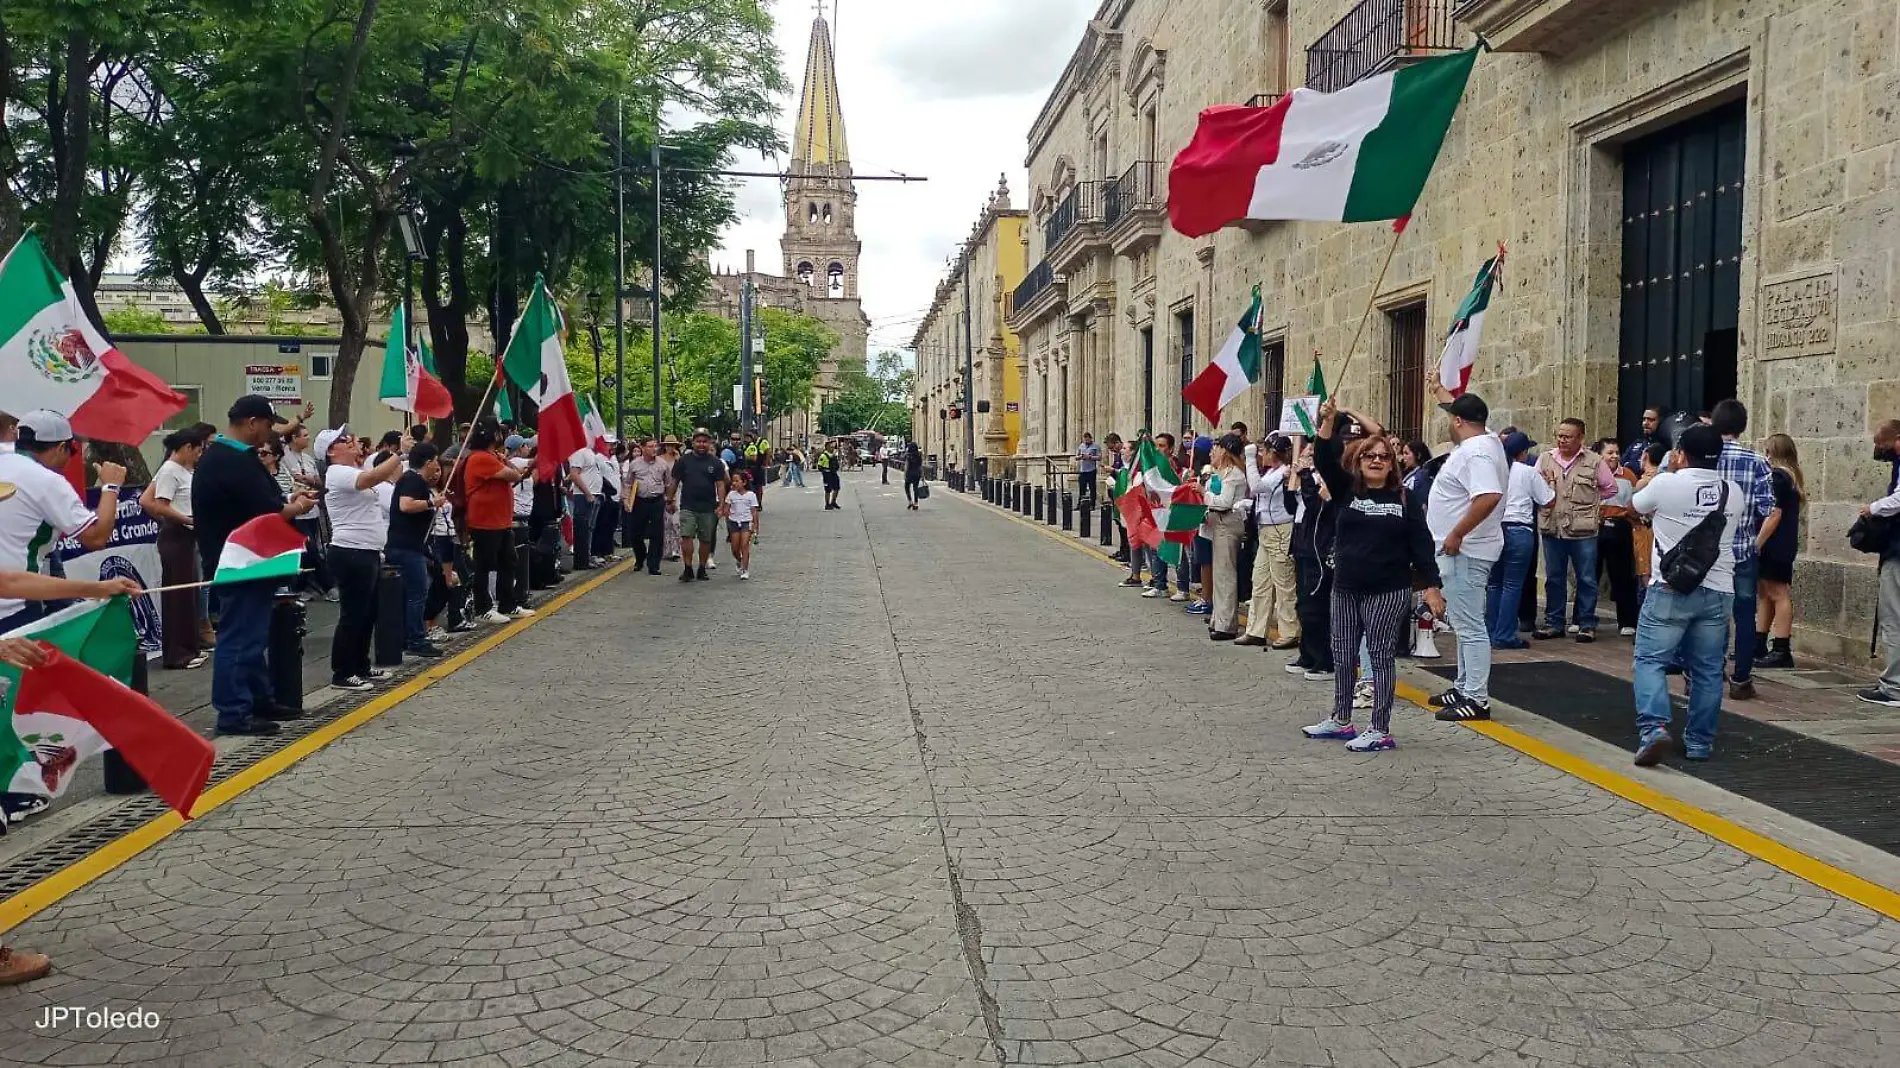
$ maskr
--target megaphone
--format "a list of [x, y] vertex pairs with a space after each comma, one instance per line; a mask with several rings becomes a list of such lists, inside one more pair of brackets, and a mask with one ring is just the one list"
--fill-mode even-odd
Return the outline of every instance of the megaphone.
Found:
[[1422, 608], [1417, 614], [1415, 625], [1415, 636], [1411, 654], [1414, 658], [1429, 659], [1441, 656], [1435, 645], [1434, 638], [1434, 619], [1430, 612]]

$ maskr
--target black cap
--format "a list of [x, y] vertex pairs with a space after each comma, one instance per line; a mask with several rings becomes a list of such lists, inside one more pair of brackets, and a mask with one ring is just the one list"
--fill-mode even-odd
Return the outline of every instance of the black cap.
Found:
[[230, 408], [228, 414], [229, 421], [234, 423], [243, 420], [257, 418], [269, 418], [275, 425], [287, 424], [289, 420], [277, 414], [270, 401], [260, 395], [246, 395], [239, 398]]
[[1487, 422], [1489, 413], [1488, 406], [1480, 397], [1472, 393], [1466, 393], [1449, 402], [1439, 404], [1440, 409], [1464, 421], [1482, 426]]
[[1235, 433], [1229, 433], [1217, 439], [1216, 443], [1225, 451], [1238, 458], [1245, 448], [1245, 443], [1241, 436]]
[[1675, 446], [1693, 461], [1705, 463], [1717, 460], [1721, 454], [1723, 443], [1721, 435], [1714, 427], [1698, 423], [1682, 429], [1677, 436]]

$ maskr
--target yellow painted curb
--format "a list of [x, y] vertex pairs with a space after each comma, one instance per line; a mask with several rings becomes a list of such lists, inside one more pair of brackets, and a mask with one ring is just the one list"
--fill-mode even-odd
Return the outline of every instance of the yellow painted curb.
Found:
[[[581, 597], [632, 568], [631, 560], [618, 564], [580, 586], [564, 592], [538, 610], [535, 616], [515, 621], [460, 652], [242, 770], [202, 794], [193, 810], [193, 817], [202, 816], [239, 797], [364, 724], [408, 700]], [[166, 812], [10, 897], [0, 902], [0, 934], [6, 933], [184, 827], [186, 821], [175, 812]]]
[[[1896, 920], [1900, 920], [1900, 893], [1828, 864], [1776, 840], [1683, 801], [1628, 776], [1610, 770], [1496, 721], [1474, 721], [1460, 724], [1551, 767], [1696, 830], [1819, 887]], [[1065, 545], [1117, 568], [1121, 566], [1094, 546], [978, 499], [965, 502], [981, 505], [1010, 520], [1035, 529]], [[1430, 695], [1415, 686], [1399, 681], [1396, 695], [1424, 709]]]

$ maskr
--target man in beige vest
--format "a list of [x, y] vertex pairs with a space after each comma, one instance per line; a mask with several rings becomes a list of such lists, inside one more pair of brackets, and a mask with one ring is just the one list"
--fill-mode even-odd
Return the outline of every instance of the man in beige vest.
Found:
[[1565, 614], [1568, 604], [1567, 573], [1576, 572], [1577, 596], [1570, 631], [1578, 642], [1593, 642], [1597, 626], [1598, 574], [1597, 537], [1601, 522], [1601, 503], [1616, 496], [1615, 474], [1598, 453], [1584, 448], [1586, 429], [1581, 419], [1564, 419], [1556, 434], [1556, 447], [1541, 454], [1536, 471], [1554, 491], [1554, 499], [1542, 509], [1539, 521], [1542, 549], [1546, 564], [1546, 621], [1532, 635], [1539, 640], [1559, 638], [1565, 633]]

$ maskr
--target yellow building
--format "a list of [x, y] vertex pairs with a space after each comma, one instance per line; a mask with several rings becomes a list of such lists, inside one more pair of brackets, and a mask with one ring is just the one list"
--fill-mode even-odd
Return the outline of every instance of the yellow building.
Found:
[[[1024, 373], [1018, 337], [1008, 323], [1008, 298], [1024, 277], [1026, 252], [1022, 237], [1027, 213], [1011, 207], [1007, 182], [1001, 182], [935, 290], [932, 304], [912, 340], [917, 362], [913, 382], [913, 437], [940, 468], [968, 469], [964, 457], [965, 418], [974, 418], [975, 452], [994, 471], [1017, 452], [1021, 437]], [[974, 378], [971, 394], [977, 411], [963, 413], [966, 346]]]

